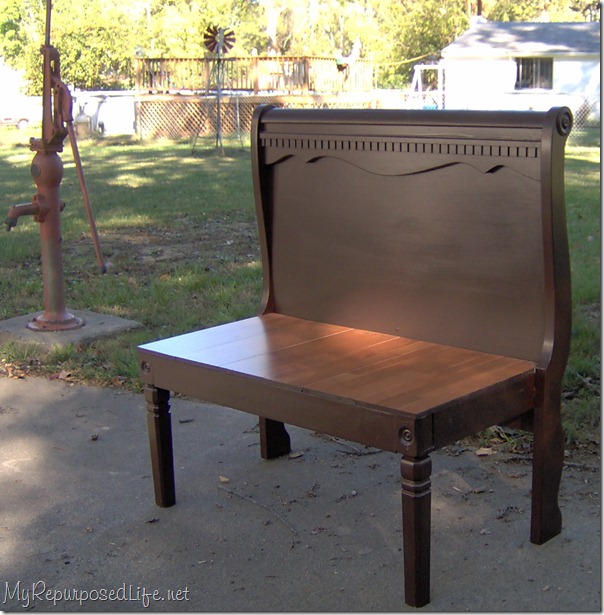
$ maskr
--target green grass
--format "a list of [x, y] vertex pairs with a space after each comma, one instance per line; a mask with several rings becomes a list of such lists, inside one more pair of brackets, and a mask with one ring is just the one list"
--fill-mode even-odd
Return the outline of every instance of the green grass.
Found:
[[[53, 374], [70, 374], [72, 379], [139, 390], [141, 385], [135, 351], [137, 344], [255, 314], [260, 300], [262, 284], [252, 190], [249, 145], [226, 141], [225, 156], [217, 154], [212, 140], [198, 143], [192, 155], [190, 143], [159, 142], [139, 143], [135, 138], [82, 141], [79, 146], [103, 250], [110, 270], [99, 275], [68, 142], [62, 155], [65, 167], [61, 196], [67, 205], [62, 217], [66, 304], [69, 309], [90, 309], [140, 321], [144, 328], [101, 340], [84, 348], [66, 347], [41, 355], [39, 347], [8, 344], [0, 347], [0, 360], [7, 366]], [[571, 354], [564, 382], [564, 424], [569, 444], [583, 445], [599, 433], [600, 395], [600, 223], [599, 132], [589, 131], [578, 134], [567, 148], [566, 196], [573, 285], [573, 336]], [[16, 228], [2, 236], [0, 244], [0, 320], [44, 309], [38, 226], [31, 218], [21, 218]], [[37, 135], [2, 127], [0, 131], [0, 177], [6, 210], [11, 204], [30, 201], [36, 190], [28, 169], [33, 155], [27, 144], [29, 137]]]
[[575, 138], [567, 148], [566, 167], [566, 192], [567, 220], [570, 254], [573, 297], [573, 321], [571, 351], [564, 381], [565, 399], [563, 417], [566, 436], [569, 443], [579, 443], [598, 439], [600, 430], [600, 398], [601, 338], [600, 334], [601, 302], [600, 284], [601, 274], [601, 245], [600, 166], [599, 143], [592, 131], [589, 135], [582, 134]]
[[[32, 363], [48, 372], [69, 371], [72, 377], [103, 384], [119, 383], [137, 390], [140, 386], [135, 350], [137, 345], [157, 338], [252, 315], [257, 312], [262, 288], [252, 188], [249, 146], [226, 142], [225, 156], [218, 155], [211, 141], [199, 142], [193, 155], [189, 143], [157, 142], [146, 144], [133, 139], [81, 141], [80, 151], [104, 256], [109, 266], [106, 275], [99, 274], [68, 141], [61, 156], [65, 167], [60, 196], [67, 203], [62, 218], [65, 297], [68, 309], [88, 309], [136, 320], [145, 325], [143, 329], [96, 342], [84, 349], [71, 348], [41, 358], [34, 348], [19, 350], [10, 344], [0, 348], [0, 360]], [[24, 216], [9, 234], [4, 231], [0, 245], [0, 320], [44, 309], [38, 224]], [[27, 145], [30, 134], [3, 128], [0, 132], [0, 178], [6, 206], [29, 201], [36, 191], [29, 169], [33, 154]]]

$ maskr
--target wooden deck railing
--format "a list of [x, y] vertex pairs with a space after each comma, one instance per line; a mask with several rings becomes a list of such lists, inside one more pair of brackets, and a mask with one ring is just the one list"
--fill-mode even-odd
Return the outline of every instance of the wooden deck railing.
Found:
[[[345, 67], [339, 66], [334, 58], [324, 57], [280, 56], [268, 57], [247, 56], [222, 59], [223, 78], [222, 89], [232, 91], [245, 91], [257, 94], [261, 92], [285, 92], [289, 93], [370, 91], [374, 86], [373, 64], [366, 60], [355, 60]], [[193, 91], [208, 94], [217, 88], [217, 58], [136, 58], [136, 86], [138, 91], [155, 93], [164, 92]]]

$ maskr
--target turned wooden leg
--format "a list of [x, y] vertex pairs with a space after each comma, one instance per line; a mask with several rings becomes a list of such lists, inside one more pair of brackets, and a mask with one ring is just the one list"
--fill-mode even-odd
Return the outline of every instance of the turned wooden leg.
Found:
[[543, 404], [534, 410], [534, 421], [532, 493], [531, 542], [538, 544], [542, 544], [560, 533], [562, 528], [562, 517], [558, 502], [558, 495], [563, 467], [564, 455], [564, 436], [561, 423], [560, 406], [560, 391], [550, 391], [546, 390]]
[[171, 417], [169, 401], [170, 395], [169, 391], [151, 386], [146, 386], [144, 392], [147, 408], [147, 421], [156, 503], [162, 507], [168, 507], [175, 504], [175, 492], [171, 424]]
[[403, 529], [404, 553], [405, 603], [413, 607], [422, 607], [430, 602], [430, 556], [431, 522], [431, 461], [429, 457], [425, 457], [416, 459], [403, 457], [401, 461]]
[[261, 455], [263, 459], [271, 459], [286, 455], [291, 452], [290, 436], [286, 430], [284, 424], [281, 422], [261, 417], [259, 417], [260, 437]]

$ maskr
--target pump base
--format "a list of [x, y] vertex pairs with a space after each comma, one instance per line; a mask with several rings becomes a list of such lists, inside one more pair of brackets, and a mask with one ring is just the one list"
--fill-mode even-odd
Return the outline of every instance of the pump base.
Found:
[[67, 313], [64, 319], [58, 321], [46, 320], [43, 313], [27, 323], [26, 327], [31, 330], [36, 331], [67, 331], [82, 328], [85, 323], [84, 319], [79, 318]]

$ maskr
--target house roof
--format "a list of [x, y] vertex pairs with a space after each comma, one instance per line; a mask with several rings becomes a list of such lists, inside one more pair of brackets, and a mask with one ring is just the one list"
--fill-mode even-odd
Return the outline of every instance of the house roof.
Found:
[[586, 55], [600, 55], [600, 24], [596, 22], [489, 22], [484, 20], [477, 22], [451, 44], [442, 50], [443, 57], [464, 57], [480, 55]]

